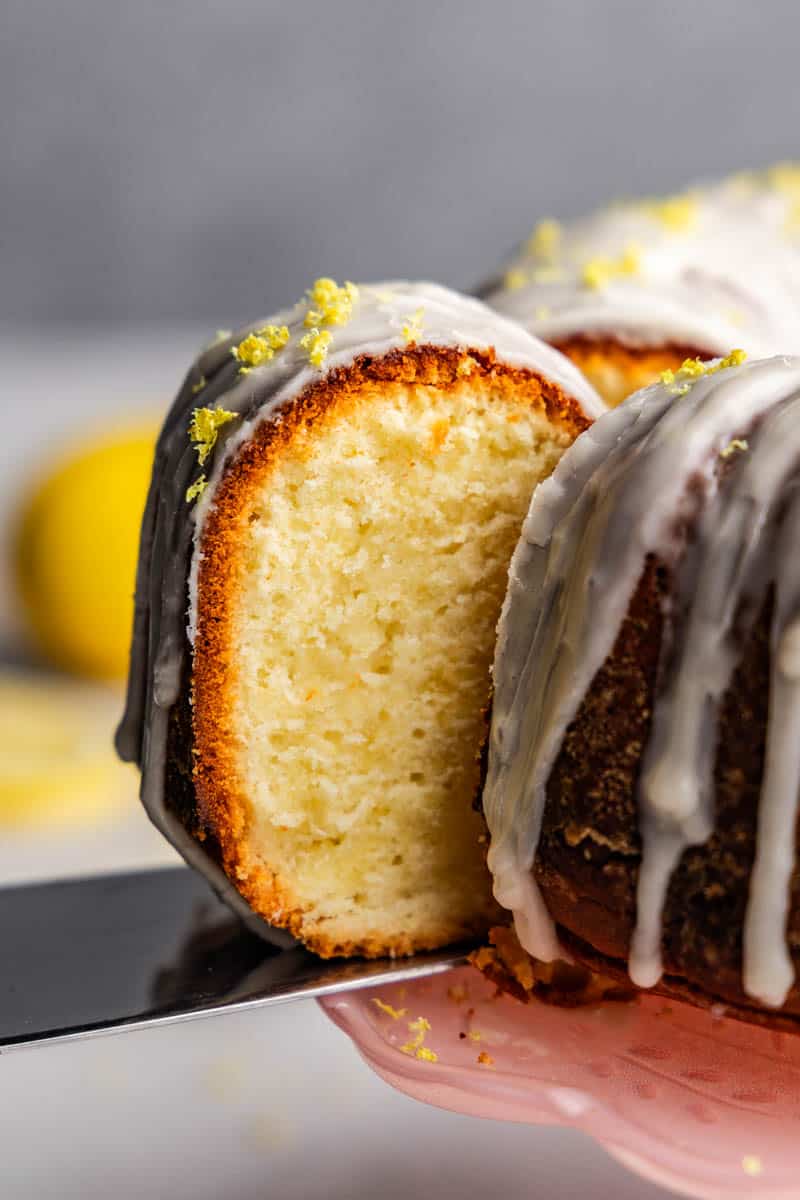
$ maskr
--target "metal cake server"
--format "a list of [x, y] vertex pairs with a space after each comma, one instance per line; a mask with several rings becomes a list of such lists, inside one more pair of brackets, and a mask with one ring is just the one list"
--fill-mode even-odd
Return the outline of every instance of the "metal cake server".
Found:
[[198, 1017], [436, 974], [464, 963], [468, 946], [394, 960], [322, 960], [299, 946], [276, 947], [253, 934], [217, 899], [201, 876], [185, 867], [0, 888], [0, 1052], [27, 1045], [62, 1041], [107, 1032], [164, 1024]]

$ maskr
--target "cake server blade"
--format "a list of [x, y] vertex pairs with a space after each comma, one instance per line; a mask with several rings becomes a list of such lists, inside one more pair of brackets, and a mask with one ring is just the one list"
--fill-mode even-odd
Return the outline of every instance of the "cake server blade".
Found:
[[33, 1044], [44, 1044], [256, 1007], [435, 974], [464, 963], [469, 946], [392, 960], [323, 960], [298, 946], [282, 949], [249, 932], [215, 896], [201, 876], [185, 867], [0, 888], [0, 1052]]

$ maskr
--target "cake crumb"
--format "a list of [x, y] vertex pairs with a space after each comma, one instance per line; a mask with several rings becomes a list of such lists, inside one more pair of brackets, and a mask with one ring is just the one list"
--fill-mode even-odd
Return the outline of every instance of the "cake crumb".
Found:
[[453, 1003], [458, 1005], [466, 1001], [469, 994], [466, 985], [460, 984], [448, 987], [447, 992], [447, 998]]
[[719, 452], [721, 458], [726, 459], [730, 457], [737, 452], [746, 452], [749, 448], [749, 443], [744, 439], [735, 438], [724, 448]]
[[485, 1051], [481, 1051], [477, 1057], [477, 1064], [489, 1067], [494, 1066], [494, 1058]]
[[756, 1177], [762, 1174], [763, 1169], [763, 1165], [759, 1156], [751, 1154], [743, 1156], [741, 1162], [742, 1170], [747, 1175], [751, 1177]]

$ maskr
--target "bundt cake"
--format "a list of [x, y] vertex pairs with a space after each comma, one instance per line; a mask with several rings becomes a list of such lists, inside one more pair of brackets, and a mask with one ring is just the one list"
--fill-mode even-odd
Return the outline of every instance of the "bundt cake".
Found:
[[444, 944], [487, 929], [494, 913], [480, 814], [470, 806], [478, 793], [495, 634], [510, 559], [533, 489], [604, 406], [570, 361], [478, 302], [433, 285], [400, 283], [358, 287], [320, 278], [296, 307], [215, 343], [192, 367], [160, 434], [142, 533], [128, 702], [117, 740], [122, 756], [141, 763], [143, 801], [153, 821], [237, 910], [263, 932], [267, 923], [298, 937], [320, 954], [400, 954]]
[[739, 344], [752, 355], [766, 356], [798, 349], [800, 321], [800, 166], [781, 164], [764, 171], [741, 173], [714, 185], [697, 187], [667, 199], [621, 202], [573, 224], [542, 221], [506, 269], [479, 290], [488, 303], [560, 349], [578, 365], [610, 405], [618, 404], [626, 395], [655, 381], [662, 369], [676, 370], [686, 357], [712, 358]]
[[[800, 358], [777, 358], [749, 363], [740, 352], [710, 365], [693, 362], [609, 412], [581, 436], [534, 495], [512, 563], [494, 663], [494, 701], [484, 801], [496, 898], [512, 913], [519, 944], [535, 962], [576, 961], [612, 979], [709, 1004], [721, 1003], [748, 1020], [791, 1021], [800, 1015], [800, 870], [797, 863], [800, 741]], [[501, 964], [522, 980], [505, 943], [499, 938]]]

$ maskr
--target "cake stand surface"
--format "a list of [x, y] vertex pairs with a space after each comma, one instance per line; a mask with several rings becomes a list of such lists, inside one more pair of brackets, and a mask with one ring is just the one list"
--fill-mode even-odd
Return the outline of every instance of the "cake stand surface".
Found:
[[507, 1121], [570, 1126], [591, 1135], [616, 1157], [648, 1180], [701, 1199], [797, 1200], [800, 1163], [800, 1037], [741, 1024], [718, 1010], [707, 1011], [655, 997], [565, 1009], [535, 1001], [528, 1005], [501, 995], [471, 967], [414, 983], [348, 993], [321, 1002], [329, 1017], [352, 1038], [368, 1064], [393, 1087], [424, 1102], [461, 1113]]

